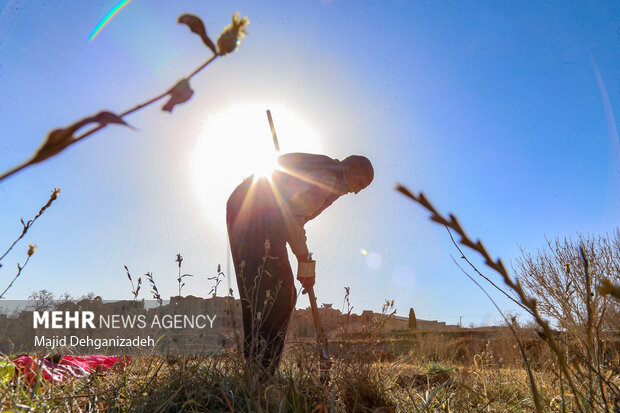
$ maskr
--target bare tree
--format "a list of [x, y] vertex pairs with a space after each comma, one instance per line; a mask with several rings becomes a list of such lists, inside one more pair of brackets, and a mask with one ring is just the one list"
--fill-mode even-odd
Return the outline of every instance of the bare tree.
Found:
[[81, 296], [78, 300], [79, 301], [86, 300], [90, 301], [94, 301], [97, 297], [94, 292], [88, 292], [88, 293]]
[[58, 298], [59, 303], [63, 303], [72, 302], [74, 301], [74, 299], [70, 294], [69, 292], [63, 292], [65, 293], [61, 294]]
[[34, 311], [44, 311], [53, 309], [54, 305], [55, 295], [51, 292], [45, 289], [37, 291], [33, 291], [28, 298], [29, 301], [33, 301], [29, 304], [28, 308]]
[[605, 330], [619, 328], [617, 316], [618, 312], [617, 303], [597, 291], [595, 287], [601, 284], [602, 280], [608, 279], [615, 283], [620, 282], [620, 237], [617, 233], [612, 236], [586, 236], [578, 234], [577, 240], [565, 239], [547, 240], [547, 248], [532, 255], [522, 250], [522, 256], [516, 260], [515, 270], [522, 285], [531, 296], [536, 298], [539, 311], [553, 321], [559, 329], [571, 331], [582, 330], [588, 323], [587, 317], [589, 313], [593, 324]]

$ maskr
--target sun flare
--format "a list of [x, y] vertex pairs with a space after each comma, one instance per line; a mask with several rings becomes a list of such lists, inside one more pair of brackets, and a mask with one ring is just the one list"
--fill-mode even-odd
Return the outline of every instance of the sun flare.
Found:
[[265, 109], [271, 110], [281, 150], [281, 153], [294, 152], [322, 153], [322, 149], [319, 135], [310, 125], [294, 112], [285, 106], [260, 103], [249, 103], [227, 107], [214, 114], [207, 117], [201, 134], [198, 138], [191, 159], [191, 172], [198, 201], [210, 222], [224, 231], [225, 225], [225, 206], [228, 196], [243, 179], [253, 174], [257, 177], [270, 175], [277, 165], [276, 159], [279, 154], [275, 151]]

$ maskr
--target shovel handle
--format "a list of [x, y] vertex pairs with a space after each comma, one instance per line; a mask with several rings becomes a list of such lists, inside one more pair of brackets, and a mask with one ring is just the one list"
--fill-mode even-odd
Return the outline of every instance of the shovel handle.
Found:
[[321, 359], [325, 360], [329, 360], [328, 347], [328, 342], [327, 337], [322, 327], [318, 310], [316, 298], [313, 287], [308, 290], [308, 294], [311, 306], [314, 324], [318, 343], [320, 347], [321, 351]]
[[276, 152], [280, 152], [279, 142], [278, 141], [276, 133], [274, 124], [271, 113], [269, 109], [266, 110], [268, 120], [270, 127], [273, 139], [273, 141]]
[[331, 367], [332, 362], [329, 356], [328, 349], [328, 341], [320, 321], [316, 299], [313, 288], [309, 288], [308, 293], [309, 299], [311, 306], [317, 341], [319, 345], [320, 352], [319, 369], [321, 382], [328, 383], [330, 379], [330, 375], [329, 371]]

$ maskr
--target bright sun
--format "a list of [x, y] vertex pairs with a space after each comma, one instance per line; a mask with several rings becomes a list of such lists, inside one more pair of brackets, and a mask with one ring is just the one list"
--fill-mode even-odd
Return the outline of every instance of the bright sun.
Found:
[[248, 175], [267, 176], [275, 166], [276, 155], [265, 109], [271, 110], [280, 147], [281, 153], [299, 152], [322, 153], [319, 136], [310, 125], [292, 111], [283, 106], [253, 103], [231, 106], [207, 117], [201, 134], [192, 155], [191, 168], [195, 191], [199, 202], [210, 222], [223, 230], [225, 229], [225, 206], [227, 198], [241, 181]]

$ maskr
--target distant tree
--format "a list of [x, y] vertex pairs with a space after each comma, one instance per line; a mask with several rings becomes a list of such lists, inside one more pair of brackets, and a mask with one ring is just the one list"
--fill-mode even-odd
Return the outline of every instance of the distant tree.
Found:
[[417, 322], [414, 310], [412, 309], [414, 308], [410, 308], [409, 313], [409, 315], [408, 326], [410, 330], [414, 330], [417, 329]]
[[72, 302], [73, 301], [73, 297], [67, 292], [65, 292], [57, 298], [60, 303]]
[[577, 240], [565, 239], [547, 240], [547, 248], [532, 255], [522, 251], [522, 256], [516, 260], [515, 269], [519, 279], [526, 291], [537, 300], [539, 311], [550, 319], [557, 327], [570, 332], [583, 331], [588, 322], [588, 313], [591, 318], [590, 324], [605, 329], [613, 330], [617, 328], [618, 304], [595, 288], [606, 280], [610, 283], [620, 283], [620, 235], [616, 233], [611, 236], [586, 236], [579, 234]]
[[54, 307], [54, 303], [55, 297], [53, 293], [45, 289], [37, 291], [33, 291], [28, 298], [29, 301], [33, 301], [27, 306], [34, 311], [41, 311], [50, 310]]
[[86, 294], [81, 296], [78, 300], [81, 301], [83, 300], [94, 301], [96, 298], [97, 297], [94, 292], [89, 292]]
[[[547, 248], [534, 254], [522, 253], [522, 257], [516, 260], [516, 270], [518, 277], [524, 288], [536, 301], [539, 312], [547, 317], [562, 331], [562, 340], [567, 352], [574, 354], [591, 366], [600, 366], [606, 356], [604, 352], [606, 347], [603, 343], [613, 338], [620, 324], [620, 304], [599, 288], [606, 283], [613, 285], [620, 283], [620, 234], [616, 233], [612, 236], [584, 236], [580, 234], [576, 240], [569, 239], [548, 241]], [[595, 370], [599, 367], [591, 367]]]

